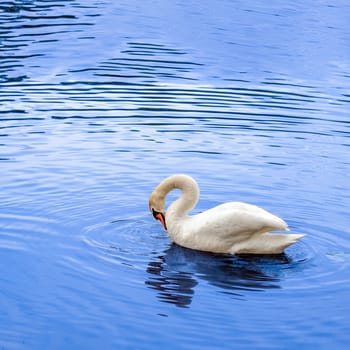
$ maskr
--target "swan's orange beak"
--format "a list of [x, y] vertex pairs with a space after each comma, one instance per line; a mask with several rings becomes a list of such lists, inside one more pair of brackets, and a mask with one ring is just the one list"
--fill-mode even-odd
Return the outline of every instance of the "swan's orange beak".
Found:
[[165, 230], [167, 230], [165, 219], [164, 215], [161, 213], [157, 213], [159, 214], [156, 214], [155, 218], [161, 222]]
[[165, 218], [164, 214], [153, 209], [152, 208], [152, 213], [155, 219], [159, 220], [163, 226], [165, 230], [167, 230], [166, 221], [165, 223]]

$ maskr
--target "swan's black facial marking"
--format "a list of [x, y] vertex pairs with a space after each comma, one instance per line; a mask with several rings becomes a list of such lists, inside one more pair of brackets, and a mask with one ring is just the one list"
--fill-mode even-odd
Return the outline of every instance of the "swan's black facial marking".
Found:
[[164, 213], [156, 211], [156, 210], [152, 208], [152, 214], [156, 220], [159, 220], [162, 224], [165, 229], [166, 230], [167, 230], [166, 221], [165, 222], [165, 217]]
[[152, 208], [151, 207], [151, 211], [154, 218], [157, 219], [157, 215], [160, 214], [161, 214], [161, 213]]

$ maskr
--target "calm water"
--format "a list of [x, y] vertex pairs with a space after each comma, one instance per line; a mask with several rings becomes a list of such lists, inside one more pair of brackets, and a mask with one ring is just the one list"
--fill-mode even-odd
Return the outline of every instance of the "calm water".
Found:
[[[281, 349], [347, 349], [350, 341], [350, 215], [350, 147], [350, 28], [350, 6], [348, 1], [224, 1], [1, 0], [0, 5], [0, 343], [0, 349]], [[148, 195], [163, 177], [179, 172], [189, 174], [196, 178], [201, 188], [201, 200], [197, 212], [226, 201], [235, 200], [257, 204], [284, 218], [294, 233], [306, 233], [305, 238], [287, 250], [285, 255], [273, 257], [234, 257], [195, 252], [171, 244], [164, 231], [148, 212]]]

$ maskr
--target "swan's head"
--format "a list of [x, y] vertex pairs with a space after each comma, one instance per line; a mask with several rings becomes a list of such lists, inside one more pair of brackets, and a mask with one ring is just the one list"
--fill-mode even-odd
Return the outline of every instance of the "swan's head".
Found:
[[149, 198], [149, 207], [152, 214], [155, 219], [160, 221], [163, 226], [166, 231], [167, 229], [165, 218], [165, 209], [164, 211], [165, 203], [165, 197], [158, 194], [157, 191], [153, 191]]

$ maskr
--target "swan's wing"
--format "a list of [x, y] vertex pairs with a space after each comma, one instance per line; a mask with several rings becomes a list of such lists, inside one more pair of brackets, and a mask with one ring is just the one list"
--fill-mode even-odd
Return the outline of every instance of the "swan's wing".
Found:
[[231, 202], [226, 206], [224, 206], [223, 211], [224, 212], [228, 210], [239, 213], [244, 213], [248, 216], [249, 220], [255, 221], [257, 226], [262, 225], [267, 228], [268, 231], [284, 230], [288, 230], [288, 226], [286, 222], [277, 216], [255, 205], [245, 203], [237, 202]]
[[250, 238], [254, 235], [276, 230], [287, 230], [288, 226], [283, 220], [261, 208], [253, 205], [237, 202], [230, 202], [218, 206], [205, 212], [199, 214], [193, 217], [193, 224], [197, 226], [198, 231], [204, 239], [204, 236], [211, 237], [215, 236], [222, 240], [230, 240], [233, 244]]
[[222, 204], [212, 209], [223, 211], [222, 212], [230, 211], [229, 212], [237, 211], [243, 211], [248, 213], [259, 215], [266, 216], [266, 219], [268, 216], [272, 216], [276, 218], [277, 218], [285, 224], [283, 225], [287, 225], [283, 220], [274, 215], [262, 208], [255, 205], [250, 204], [241, 202], [229, 202]]

